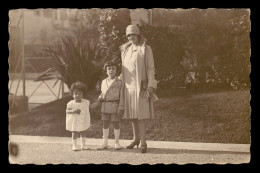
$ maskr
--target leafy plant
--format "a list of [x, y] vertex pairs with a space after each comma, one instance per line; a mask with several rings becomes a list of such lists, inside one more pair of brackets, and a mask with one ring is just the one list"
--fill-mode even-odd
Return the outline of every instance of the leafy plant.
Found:
[[129, 10], [119, 9], [120, 10], [110, 9], [106, 9], [102, 10], [98, 9], [96, 10], [86, 10], [76, 11], [76, 13], [69, 18], [70, 28], [71, 33], [61, 37], [60, 42], [58, 42], [53, 46], [48, 46], [45, 50], [50, 54], [53, 67], [46, 71], [35, 80], [53, 79], [62, 80], [70, 87], [73, 82], [80, 81], [86, 84], [89, 88], [93, 88], [99, 82], [102, 72], [102, 65], [107, 59], [114, 58], [120, 59], [119, 56], [119, 46], [125, 42], [124, 38], [121, 36], [125, 34], [125, 28], [130, 22]]
[[100, 13], [100, 19], [98, 27], [99, 35], [99, 44], [105, 51], [104, 57], [103, 61], [110, 59], [116, 59], [120, 57], [119, 46], [121, 45], [127, 41], [125, 34], [125, 30], [128, 25], [131, 24], [130, 15], [130, 11], [127, 9], [102, 9]]
[[[51, 61], [53, 62], [53, 68], [50, 72], [46, 73], [39, 79], [49, 78], [51, 77], [61, 79], [67, 84], [68, 88], [70, 88], [71, 84], [76, 81], [80, 81], [86, 84], [88, 88], [93, 88], [99, 79], [100, 71], [97, 62], [95, 61], [98, 57], [100, 52], [96, 44], [92, 42], [85, 40], [80, 39], [76, 39], [71, 36], [61, 36], [61, 41], [54, 46], [48, 46], [45, 50], [49, 53], [51, 57]], [[58, 71], [58, 74], [53, 74]], [[55, 72], [52, 70], [55, 69]]]

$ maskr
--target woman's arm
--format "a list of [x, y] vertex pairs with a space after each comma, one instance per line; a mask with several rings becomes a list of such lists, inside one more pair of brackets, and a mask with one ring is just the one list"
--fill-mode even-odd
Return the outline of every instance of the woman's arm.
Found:
[[152, 49], [151, 50], [150, 46], [146, 46], [146, 56], [147, 62], [146, 60], [147, 66], [147, 70], [146, 68], [147, 72], [148, 84], [148, 88], [151, 88], [156, 89], [157, 87], [157, 81], [155, 79], [155, 72], [154, 61]]

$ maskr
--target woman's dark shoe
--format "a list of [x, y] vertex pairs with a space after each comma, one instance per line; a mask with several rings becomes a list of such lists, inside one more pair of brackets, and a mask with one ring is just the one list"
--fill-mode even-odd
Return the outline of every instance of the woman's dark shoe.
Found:
[[133, 149], [135, 146], [136, 145], [138, 149], [139, 143], [140, 145], [140, 140], [138, 141], [134, 141], [129, 145], [125, 147], [128, 149]]
[[146, 153], [147, 149], [147, 144], [143, 145], [141, 145], [141, 153]]

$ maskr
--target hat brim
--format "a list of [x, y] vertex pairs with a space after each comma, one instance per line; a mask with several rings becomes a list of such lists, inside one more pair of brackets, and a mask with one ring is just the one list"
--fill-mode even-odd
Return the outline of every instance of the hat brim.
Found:
[[128, 35], [132, 34], [140, 36], [140, 34], [136, 33], [128, 33], [127, 32], [126, 37], [128, 37]]

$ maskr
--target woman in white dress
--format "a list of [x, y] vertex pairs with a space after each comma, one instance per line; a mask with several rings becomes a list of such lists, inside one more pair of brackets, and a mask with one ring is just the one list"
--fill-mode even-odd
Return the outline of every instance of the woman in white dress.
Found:
[[147, 145], [145, 137], [146, 135], [146, 120], [150, 118], [154, 118], [153, 99], [156, 98], [154, 91], [157, 86], [157, 82], [155, 79], [155, 72], [153, 54], [150, 46], [146, 45], [145, 40], [140, 34], [140, 31], [138, 27], [134, 25], [129, 25], [126, 29], [126, 35], [129, 41], [120, 47], [121, 51], [122, 67], [122, 80], [124, 84], [124, 111], [123, 118], [128, 119], [132, 121], [133, 134], [134, 138], [132, 143], [125, 148], [132, 149], [135, 145], [138, 147], [141, 140], [141, 152], [146, 153], [147, 149]]

